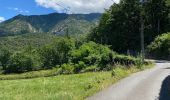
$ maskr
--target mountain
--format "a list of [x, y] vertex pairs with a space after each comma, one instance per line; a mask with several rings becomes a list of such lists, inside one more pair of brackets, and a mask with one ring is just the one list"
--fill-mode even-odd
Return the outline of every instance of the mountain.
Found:
[[55, 35], [49, 34], [45, 34], [39, 33], [33, 34], [35, 33], [27, 33], [29, 34], [24, 34], [20, 35], [10, 36], [0, 37], [0, 51], [5, 48], [13, 52], [14, 51], [19, 51], [23, 49], [24, 48], [29, 47], [27, 46], [32, 46], [33, 48], [37, 48], [50, 43], [55, 39], [60, 37]]
[[8, 20], [1, 23], [0, 24], [0, 34], [1, 36], [6, 35], [11, 35], [29, 33], [47, 33], [60, 34], [64, 34], [67, 32], [70, 34], [79, 34], [88, 33], [90, 30], [92, 28], [98, 24], [100, 17], [101, 19], [102, 14], [98, 13], [84, 14], [74, 14], [56, 13], [51, 13], [53, 14], [43, 15], [34, 15], [28, 16], [22, 15], [18, 15]]

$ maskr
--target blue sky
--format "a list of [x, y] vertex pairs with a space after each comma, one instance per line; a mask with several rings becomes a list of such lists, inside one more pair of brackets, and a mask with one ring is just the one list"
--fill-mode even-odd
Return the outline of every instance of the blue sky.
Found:
[[[95, 13], [99, 12], [100, 13], [104, 12], [104, 9], [107, 9], [113, 4], [113, 0], [4, 0], [0, 0], [0, 22], [6, 20], [15, 16], [19, 14], [28, 15], [38, 15], [47, 14], [55, 12], [64, 13], [66, 12], [66, 8], [69, 12], [66, 13]], [[120, 1], [118, 0], [114, 0], [116, 2]]]
[[8, 19], [19, 14], [30, 15], [45, 14], [55, 12], [57, 12], [51, 8], [48, 9], [37, 5], [34, 0], [0, 0], [0, 16], [6, 18], [4, 19]]

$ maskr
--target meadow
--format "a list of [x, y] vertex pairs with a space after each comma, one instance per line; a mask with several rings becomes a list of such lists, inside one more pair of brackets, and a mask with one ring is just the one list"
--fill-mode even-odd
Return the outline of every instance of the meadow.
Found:
[[63, 75], [54, 76], [50, 77], [42, 77], [30, 79], [26, 79], [6, 80], [1, 80], [0, 83], [0, 100], [83, 100], [87, 97], [92, 95], [107, 87], [121, 79], [125, 77], [126, 77], [132, 73], [137, 72], [142, 70], [135, 67], [134, 67], [127, 69], [122, 69], [118, 67], [119, 68], [115, 68], [113, 71], [103, 72], [91, 72], [79, 74]]

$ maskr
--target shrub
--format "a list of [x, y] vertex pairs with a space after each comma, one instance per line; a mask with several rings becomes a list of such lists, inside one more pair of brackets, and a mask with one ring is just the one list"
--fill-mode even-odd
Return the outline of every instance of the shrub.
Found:
[[11, 54], [7, 49], [2, 49], [0, 52], [0, 63], [2, 67], [3, 70], [6, 70], [6, 68], [9, 62]]
[[74, 46], [74, 41], [72, 39], [68, 39], [62, 38], [60, 39], [56, 39], [58, 40], [53, 41], [53, 43], [45, 46], [40, 49], [39, 52], [41, 59], [43, 63], [44, 68], [51, 68], [57, 65], [61, 65], [65, 63], [68, 63], [69, 59], [69, 55], [71, 50], [74, 49], [75, 45]]
[[170, 33], [166, 33], [168, 34], [163, 34], [157, 37], [148, 47], [148, 51], [149, 55], [155, 58], [168, 59], [170, 59]]
[[58, 70], [60, 74], [73, 74], [74, 72], [74, 68], [72, 64], [64, 64], [58, 69], [60, 70]]
[[39, 56], [36, 50], [31, 47], [28, 47], [22, 50], [23, 51], [13, 53], [10, 57], [9, 62], [6, 69], [5, 70], [6, 73], [19, 73], [29, 71], [37, 70], [41, 69], [42, 64], [41, 63]]
[[71, 54], [71, 62], [75, 63], [76, 64], [80, 62], [78, 61], [81, 61], [85, 63], [85, 64], [89, 66], [99, 64], [99, 63], [104, 65], [105, 64], [109, 62], [112, 62], [111, 57], [109, 56], [112, 52], [109, 48], [108, 46], [100, 45], [102, 44], [97, 44], [93, 42], [90, 42], [86, 43], [81, 46], [79, 46], [81, 47], [77, 49], [72, 51]]
[[43, 65], [41, 66], [46, 69], [51, 68], [58, 64], [60, 64], [60, 57], [58, 52], [53, 49], [55, 48], [50, 47], [52, 46], [47, 45], [43, 47], [39, 50], [39, 52], [40, 58], [42, 62]]
[[79, 72], [86, 67], [85, 63], [83, 61], [79, 61], [77, 65], [76, 63], [74, 66], [74, 72], [77, 73]]
[[114, 64], [118, 64], [130, 66], [128, 65], [136, 65], [136, 62], [139, 60], [141, 59], [138, 59], [131, 56], [129, 56], [117, 54], [115, 55], [114, 53], [113, 58]]
[[34, 63], [33, 65], [33, 60], [30, 56], [26, 55], [22, 54], [24, 53], [16, 53], [12, 55], [10, 59], [9, 64], [5, 71], [7, 72], [5, 73], [18, 73], [22, 72], [31, 71], [33, 68]]

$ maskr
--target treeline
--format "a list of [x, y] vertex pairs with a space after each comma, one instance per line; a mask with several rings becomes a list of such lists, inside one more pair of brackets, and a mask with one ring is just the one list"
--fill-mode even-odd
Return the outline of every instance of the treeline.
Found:
[[170, 12], [170, 5], [169, 0], [146, 0], [142, 8], [140, 1], [141, 0], [121, 0], [120, 3], [112, 5], [109, 10], [106, 10], [106, 11], [103, 15], [100, 21], [100, 24], [94, 29], [93, 30], [89, 36], [89, 39], [98, 43], [104, 44], [111, 45], [111, 46], [113, 50], [118, 52], [125, 53], [129, 51], [132, 53], [139, 52], [140, 50], [140, 34], [141, 20], [141, 16], [143, 17], [144, 21], [145, 44], [146, 46], [152, 42], [156, 36], [167, 32], [170, 31], [170, 16], [169, 18]]
[[16, 51], [17, 51], [22, 49], [26, 47], [27, 46], [31, 45], [33, 47], [37, 48], [42, 46], [43, 45], [48, 44], [54, 40], [52, 39], [58, 38], [54, 35], [45, 33], [23, 33], [25, 34], [12, 36], [0, 37], [0, 50], [4, 48], [8, 48], [8, 50], [13, 51], [11, 52]]
[[79, 42], [74, 39], [70, 38], [70, 39], [60, 37], [62, 38], [57, 38], [52, 42], [38, 48], [35, 48], [30, 45], [31, 46], [28, 46], [24, 49], [18, 50], [20, 51], [11, 52], [7, 49], [1, 49], [0, 52], [0, 66], [2, 66], [2, 70], [6, 73], [19, 73], [38, 70], [47, 69], [57, 68], [61, 73], [69, 74], [70, 73], [79, 73], [81, 72], [92, 71], [109, 70], [113, 68], [113, 65], [119, 64], [123, 65], [127, 65], [127, 66], [139, 64], [140, 60], [136, 58], [129, 56], [120, 55], [114, 52], [107, 46], [102, 45], [91, 42], [90, 41], [86, 43]]

